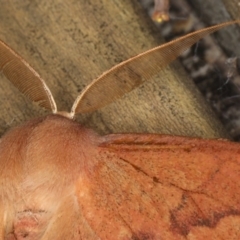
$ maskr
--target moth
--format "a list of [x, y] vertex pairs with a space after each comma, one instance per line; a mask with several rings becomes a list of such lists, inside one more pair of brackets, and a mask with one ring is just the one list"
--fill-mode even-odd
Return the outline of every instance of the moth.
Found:
[[233, 21], [200, 30], [140, 54], [117, 65], [93, 81], [76, 99], [70, 112], [58, 112], [54, 99], [45, 82], [34, 69], [5, 43], [0, 42], [0, 70], [21, 92], [41, 106], [52, 111], [50, 115], [32, 120], [7, 132], [0, 141], [0, 239], [29, 239], [33, 240], [44, 239], [155, 239], [171, 240], [192, 239], [240, 239], [240, 207], [240, 144], [224, 140], [211, 140], [155, 134], [113, 134], [102, 136], [72, 120], [76, 114], [93, 111], [110, 103], [154, 76], [190, 46], [204, 36], [221, 28], [240, 21]]

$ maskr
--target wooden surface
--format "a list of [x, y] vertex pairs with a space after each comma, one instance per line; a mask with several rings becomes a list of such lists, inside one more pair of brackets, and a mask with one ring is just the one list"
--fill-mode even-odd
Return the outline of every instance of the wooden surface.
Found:
[[239, 13], [240, 11], [240, 5], [238, 0], [230, 0], [232, 1], [223, 0], [224, 5], [229, 14], [230, 14], [232, 18], [239, 19], [240, 17]]
[[[95, 1], [91, 0], [84, 0], [80, 1], [74, 0], [66, 1], [62, 0], [42, 1], [33, 0], [17, 1], [10, 0], [1, 2], [0, 15], [0, 38], [13, 48], [35, 68], [46, 81], [55, 97], [59, 110], [70, 110], [72, 104], [78, 93], [94, 79], [107, 69], [124, 60], [137, 54], [160, 44], [162, 41], [154, 26], [144, 11], [135, 0], [110, 1], [106, 0]], [[100, 133], [127, 132], [153, 132], [182, 135], [208, 137], [227, 137], [225, 131], [219, 122], [214, 116], [194, 85], [181, 68], [177, 62], [165, 71], [162, 77], [144, 85], [120, 100], [92, 114], [81, 116], [76, 120], [92, 127]], [[1, 110], [0, 123], [0, 134], [8, 129], [34, 117], [46, 114], [43, 110], [33, 104], [24, 97], [1, 75], [0, 88], [0, 106]]]

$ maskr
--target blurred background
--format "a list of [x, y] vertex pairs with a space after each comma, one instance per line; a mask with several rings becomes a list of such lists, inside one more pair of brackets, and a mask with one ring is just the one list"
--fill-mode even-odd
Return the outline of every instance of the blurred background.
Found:
[[[240, 75], [240, 50], [239, 46], [240, 38], [239, 26], [233, 26], [215, 34], [205, 38], [199, 42], [180, 57], [180, 61], [212, 108], [218, 116], [234, 140], [240, 141]], [[177, 37], [198, 29], [215, 24], [226, 21], [239, 18], [240, 4], [238, 1], [224, 1], [213, 0], [209, 1], [193, 0], [156, 0], [155, 2], [150, 0], [139, 0], [158, 27], [164, 38], [168, 41]], [[161, 14], [168, 12], [168, 17], [164, 22], [164, 19], [157, 19], [157, 17], [161, 18]]]

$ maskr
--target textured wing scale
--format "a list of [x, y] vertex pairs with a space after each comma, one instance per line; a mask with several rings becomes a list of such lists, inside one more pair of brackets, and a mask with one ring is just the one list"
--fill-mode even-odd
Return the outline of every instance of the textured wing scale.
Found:
[[233, 23], [239, 23], [240, 20], [237, 20], [202, 29], [182, 37], [160, 46], [152, 49], [127, 60], [115, 66], [101, 75], [100, 77], [95, 80], [78, 96], [73, 105], [71, 114], [89, 112], [96, 110], [110, 103], [124, 95], [126, 93], [134, 89], [144, 82], [152, 79], [153, 76], [157, 75], [161, 76], [161, 71], [170, 63], [174, 60], [183, 52], [192, 45], [205, 36]]
[[23, 59], [2, 41], [0, 41], [0, 69], [3, 73], [13, 84], [16, 88], [26, 96], [29, 97], [32, 101], [36, 102], [41, 106], [55, 113], [57, 112], [57, 108], [55, 102], [51, 93], [44, 81], [34, 69]]
[[[117, 236], [116, 239], [120, 239], [121, 232], [127, 235], [126, 239], [190, 239], [195, 236], [199, 239], [208, 235], [208, 239], [228, 239], [230, 230], [232, 239], [240, 239], [240, 231], [237, 223], [240, 223], [240, 205], [239, 201], [240, 191], [240, 156], [239, 145], [227, 141], [194, 139], [168, 136], [135, 134], [123, 135], [107, 135], [99, 147], [99, 163], [91, 177], [82, 179], [78, 184], [79, 204], [89, 224], [101, 239], [111, 239], [111, 236]], [[97, 219], [93, 216], [102, 216]]]

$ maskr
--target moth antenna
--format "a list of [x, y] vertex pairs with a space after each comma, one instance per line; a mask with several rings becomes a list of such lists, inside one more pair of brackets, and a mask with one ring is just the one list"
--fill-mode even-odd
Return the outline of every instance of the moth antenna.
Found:
[[41, 106], [55, 113], [57, 112], [57, 107], [52, 94], [45, 82], [35, 70], [22, 58], [8, 46], [4, 42], [0, 40], [0, 69], [3, 73], [19, 91], [29, 98], [33, 101], [38, 103]]
[[82, 92], [76, 99], [72, 107], [71, 114], [91, 112], [107, 105], [134, 89], [144, 82], [150, 80], [153, 76], [162, 74], [161, 72], [165, 67], [179, 56], [184, 51], [206, 35], [214, 32], [226, 26], [236, 23], [240, 23], [240, 20], [235, 20], [199, 30], [162, 45], [149, 50], [143, 53], [129, 59], [113, 67], [109, 70], [105, 72], [88, 86]]

